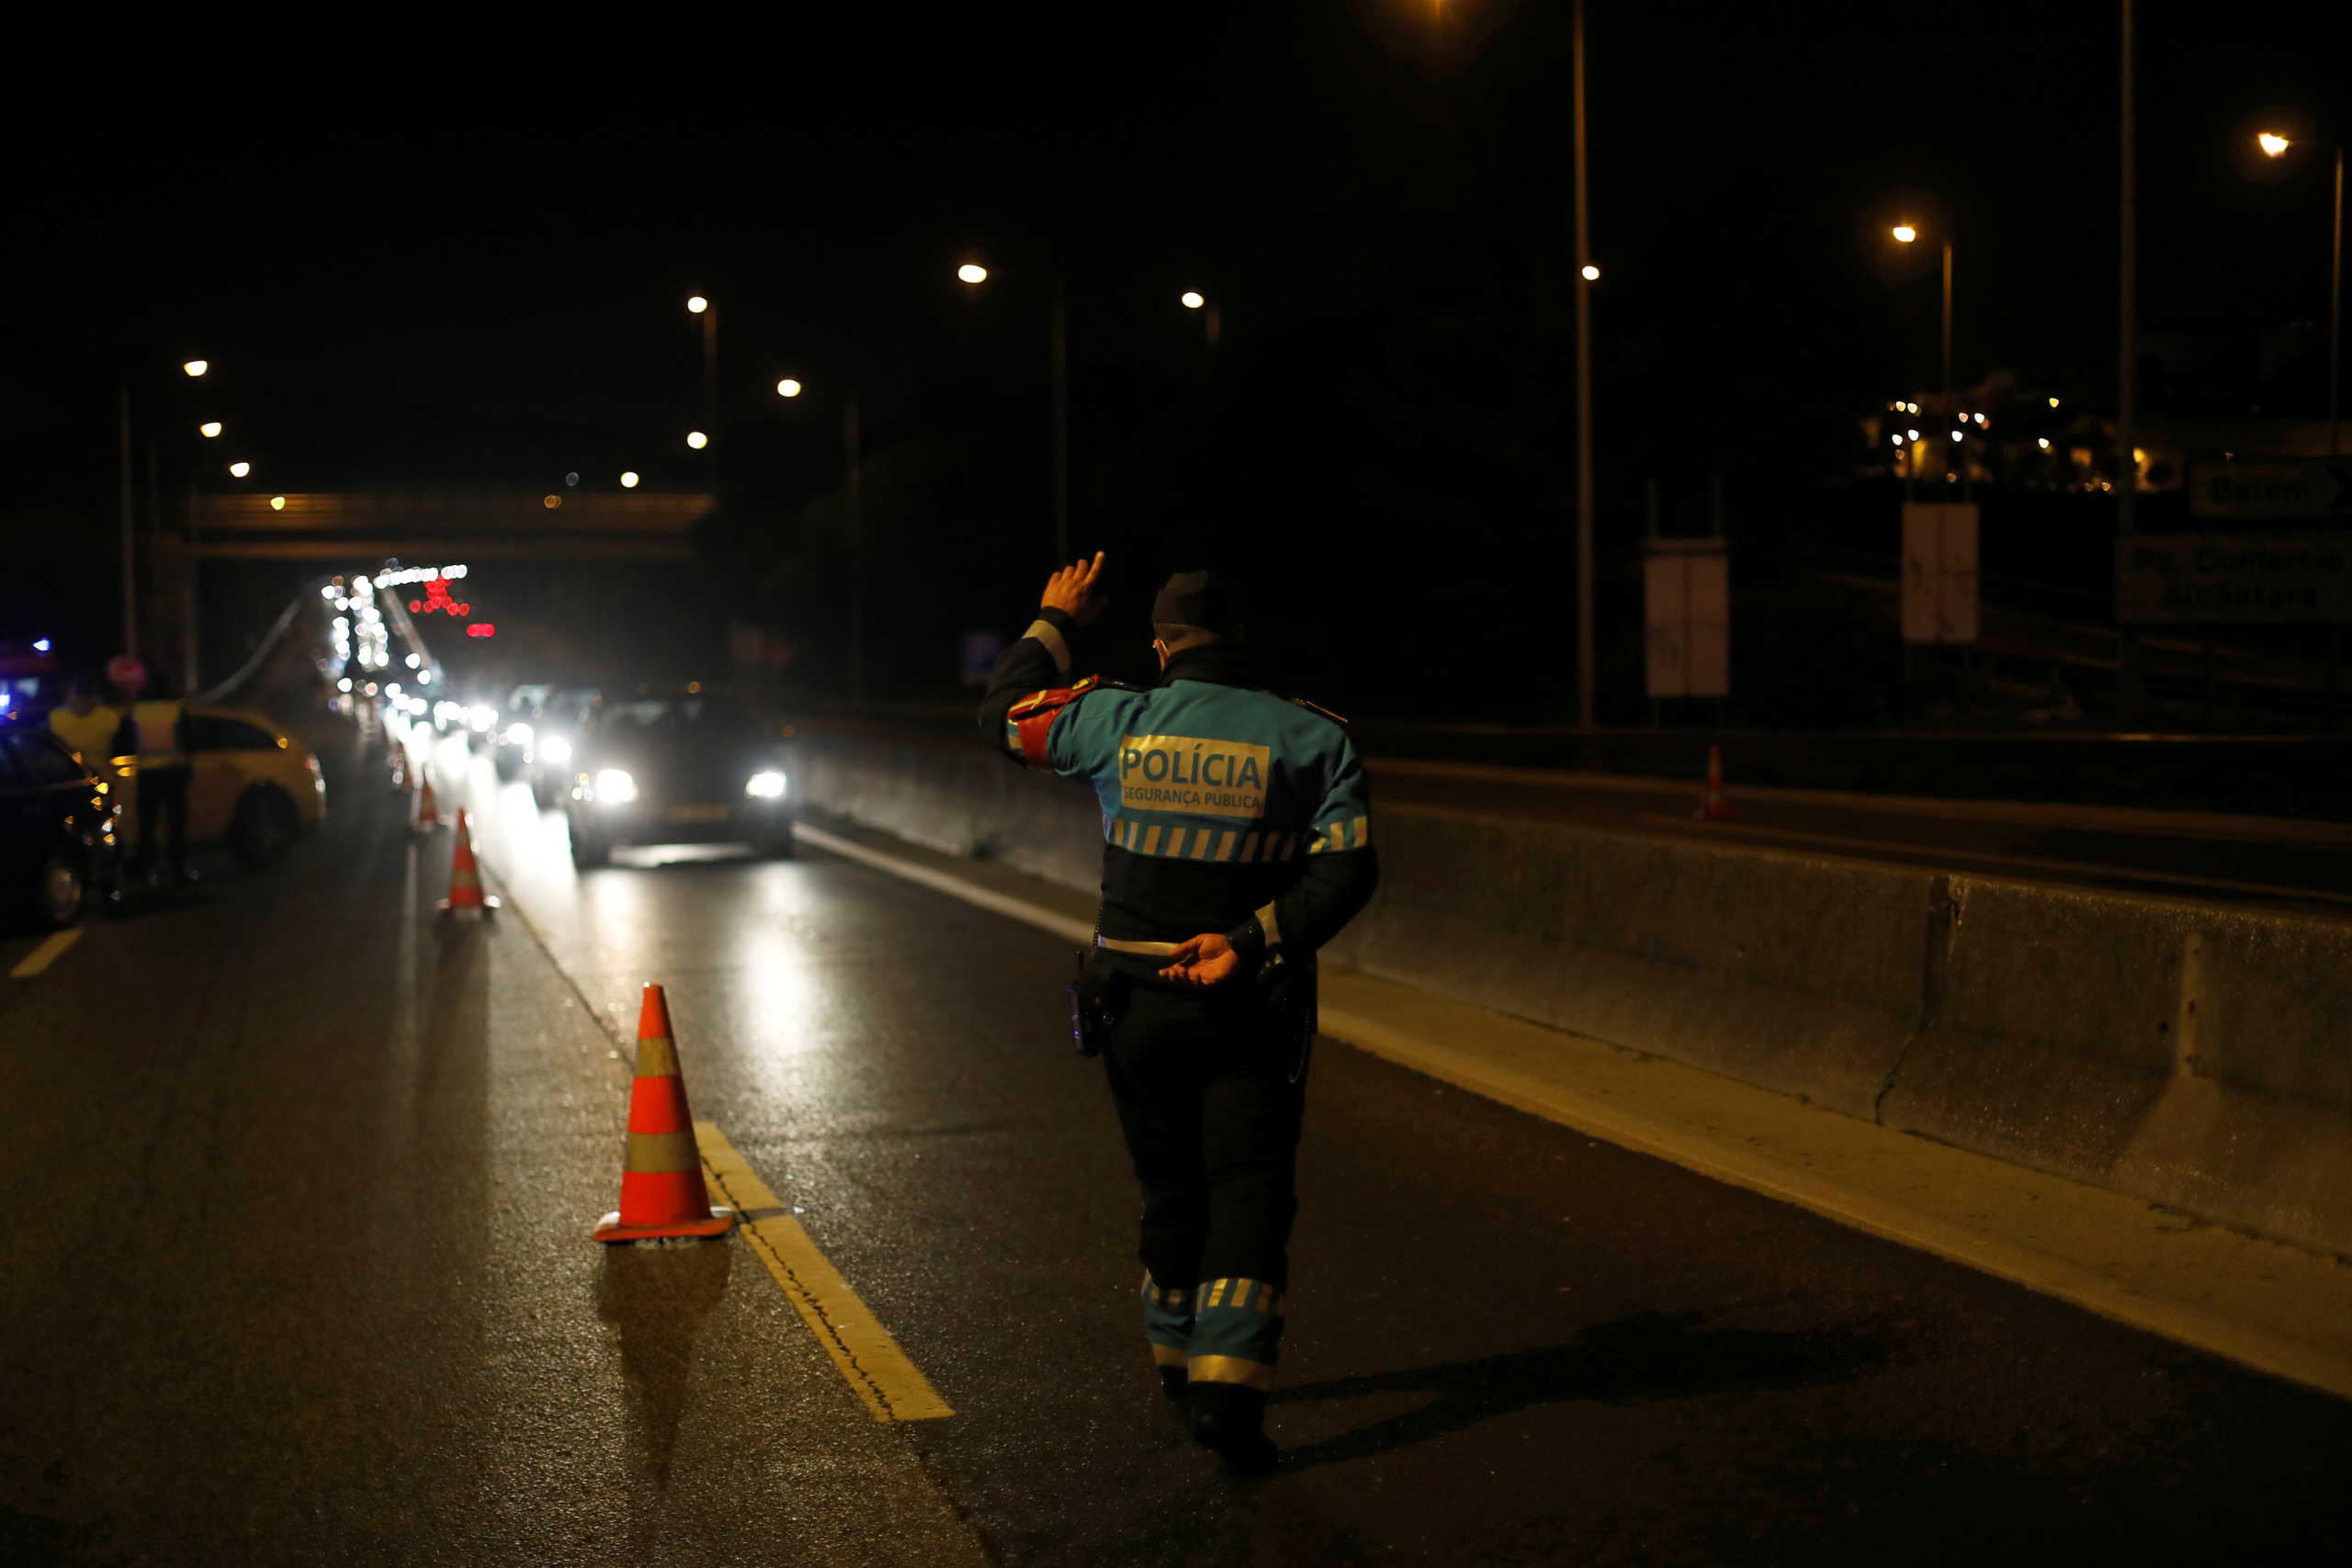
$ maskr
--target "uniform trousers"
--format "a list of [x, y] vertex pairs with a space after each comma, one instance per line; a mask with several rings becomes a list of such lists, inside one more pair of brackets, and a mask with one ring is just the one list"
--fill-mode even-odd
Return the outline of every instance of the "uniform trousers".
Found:
[[1270, 1386], [1282, 1325], [1280, 1298], [1288, 1280], [1287, 1246], [1296, 1210], [1295, 1174], [1311, 1034], [1296, 1007], [1271, 1005], [1254, 987], [1237, 981], [1232, 991], [1179, 989], [1145, 978], [1132, 978], [1104, 1054], [1110, 1089], [1141, 1191], [1140, 1257], [1148, 1274], [1144, 1287], [1146, 1329], [1159, 1365], [1189, 1364], [1192, 1380]]

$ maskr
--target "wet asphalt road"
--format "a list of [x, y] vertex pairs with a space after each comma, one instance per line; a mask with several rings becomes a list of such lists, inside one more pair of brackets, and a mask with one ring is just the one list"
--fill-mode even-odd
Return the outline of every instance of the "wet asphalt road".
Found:
[[[659, 851], [575, 876], [560, 821], [474, 769], [481, 847], [512, 908], [488, 930], [445, 931], [425, 913], [446, 881], [447, 836], [416, 847], [356, 789], [295, 865], [266, 878], [223, 877], [136, 919], [95, 929], [43, 975], [0, 991], [0, 1084], [14, 1122], [0, 1164], [15, 1220], [0, 1281], [0, 1561], [39, 1562], [1810, 1563], [2345, 1561], [2352, 1408], [1329, 1046], [1315, 1066], [1275, 1477], [1227, 1480], [1160, 1414], [1135, 1324], [1131, 1191], [1095, 1069], [1070, 1057], [1057, 1014], [1069, 955], [1055, 939], [843, 861]], [[695, 1112], [721, 1125], [958, 1414], [903, 1427], [874, 1424], [741, 1242], [605, 1252], [583, 1238], [615, 1188], [626, 1045], [644, 979], [667, 986]]]

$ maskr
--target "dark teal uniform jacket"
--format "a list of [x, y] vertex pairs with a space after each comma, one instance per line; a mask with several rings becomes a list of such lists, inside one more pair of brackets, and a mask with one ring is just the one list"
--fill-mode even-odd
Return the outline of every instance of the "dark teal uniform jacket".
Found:
[[1295, 962], [1306, 959], [1361, 909], [1377, 882], [1372, 810], [1363, 770], [1343, 722], [1323, 710], [1258, 688], [1239, 649], [1217, 643], [1178, 652], [1151, 689], [1068, 678], [1070, 617], [1048, 609], [998, 662], [979, 718], [984, 732], [1013, 760], [1089, 784], [1101, 805], [1104, 847], [1099, 931], [1106, 949], [1140, 955], [1207, 931], [1228, 933], [1248, 962], [1280, 948]]

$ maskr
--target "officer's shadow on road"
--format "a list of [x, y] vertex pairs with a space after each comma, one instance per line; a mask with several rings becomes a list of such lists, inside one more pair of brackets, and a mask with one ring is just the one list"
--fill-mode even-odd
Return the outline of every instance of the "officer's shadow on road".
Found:
[[1283, 1391], [1274, 1397], [1283, 1405], [1386, 1393], [1432, 1392], [1436, 1399], [1383, 1422], [1288, 1450], [1282, 1461], [1284, 1471], [1362, 1458], [1458, 1432], [1497, 1416], [1540, 1405], [1575, 1401], [1628, 1403], [1826, 1384], [1846, 1381], [1884, 1360], [1884, 1348], [1874, 1337], [1849, 1332], [1791, 1333], [1699, 1327], [1701, 1314], [1634, 1314], [1586, 1330], [1571, 1343], [1437, 1366], [1331, 1380]]
[[736, 1247], [725, 1239], [613, 1245], [605, 1248], [597, 1287], [598, 1314], [618, 1332], [621, 1365], [635, 1433], [641, 1441], [644, 1469], [657, 1488], [666, 1487], [695, 1361], [691, 1348], [703, 1319], [724, 1299]]

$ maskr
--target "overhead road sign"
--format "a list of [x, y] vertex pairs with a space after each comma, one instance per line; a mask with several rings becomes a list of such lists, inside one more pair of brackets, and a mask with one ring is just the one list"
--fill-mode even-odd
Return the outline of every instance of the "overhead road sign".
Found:
[[2126, 623], [2303, 623], [2352, 621], [2352, 532], [2311, 532], [2120, 535], [2116, 541], [2117, 617]]
[[2245, 518], [2258, 519], [2338, 518], [2352, 522], [2352, 457], [2261, 457], [2242, 460], [2191, 464], [2188, 490], [2191, 514], [2200, 518]]

